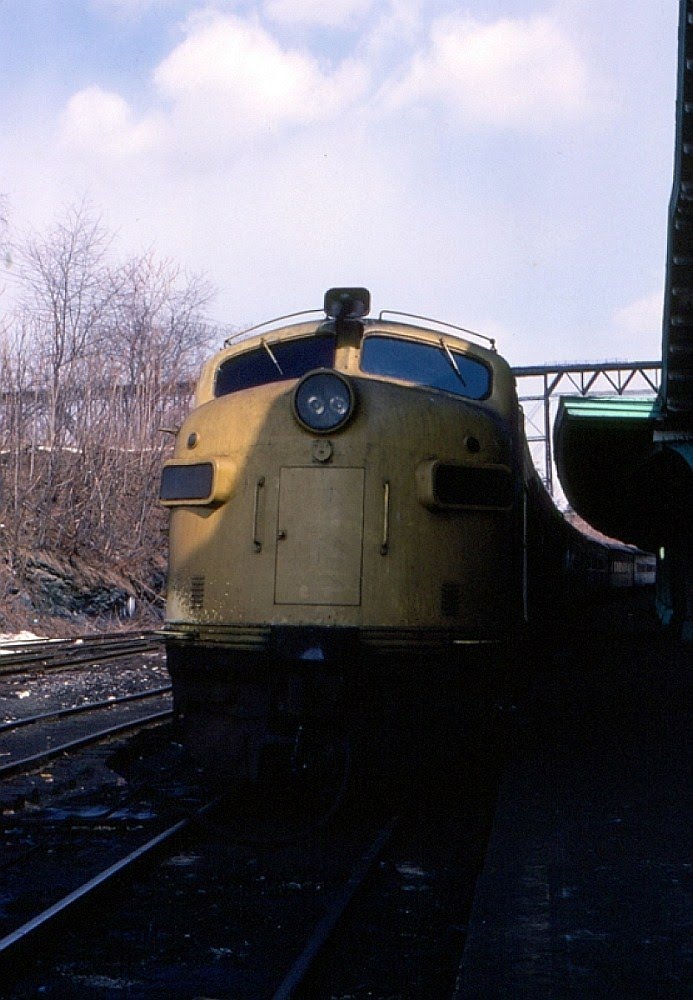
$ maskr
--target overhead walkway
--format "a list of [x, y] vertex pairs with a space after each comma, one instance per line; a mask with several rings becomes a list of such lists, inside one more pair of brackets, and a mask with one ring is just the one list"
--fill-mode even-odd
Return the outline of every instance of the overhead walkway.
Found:
[[612, 393], [619, 397], [640, 394], [645, 398], [653, 399], [658, 395], [661, 379], [661, 360], [640, 362], [616, 362], [566, 363], [536, 366], [516, 367], [512, 369], [517, 385], [519, 400], [524, 412], [526, 437], [537, 467], [541, 471], [544, 484], [552, 495], [554, 491], [552, 440], [553, 419], [560, 398], [567, 393], [576, 393], [582, 397], [602, 396]]

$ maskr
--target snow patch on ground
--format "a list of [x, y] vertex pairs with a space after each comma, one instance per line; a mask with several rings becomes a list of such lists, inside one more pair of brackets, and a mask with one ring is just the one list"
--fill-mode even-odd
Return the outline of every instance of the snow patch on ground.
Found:
[[[35, 634], [27, 630], [23, 630], [17, 633], [0, 633], [0, 644], [5, 643], [27, 642], [40, 640], [44, 640], [44, 637]], [[0, 653], [7, 652], [4, 650], [0, 649]]]

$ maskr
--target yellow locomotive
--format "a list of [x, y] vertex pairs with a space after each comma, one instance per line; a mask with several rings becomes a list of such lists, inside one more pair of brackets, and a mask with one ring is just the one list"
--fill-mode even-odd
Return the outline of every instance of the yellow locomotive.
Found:
[[[374, 730], [388, 741], [391, 723], [401, 738], [425, 701], [434, 719], [443, 704], [458, 704], [471, 689], [476, 649], [510, 644], [523, 633], [540, 594], [580, 562], [568, 552], [582, 539], [549, 506], [528, 455], [512, 371], [487, 338], [418, 317], [388, 312], [371, 319], [368, 290], [337, 288], [325, 293], [324, 316], [300, 322], [273, 321], [238, 343], [230, 343], [206, 364], [199, 380], [194, 408], [178, 432], [174, 456], [163, 467], [160, 499], [170, 510], [170, 558], [165, 636], [176, 711], [191, 749], [214, 765], [253, 779], [262, 767], [264, 755], [295, 748], [305, 734]], [[532, 581], [541, 568], [541, 587]]]

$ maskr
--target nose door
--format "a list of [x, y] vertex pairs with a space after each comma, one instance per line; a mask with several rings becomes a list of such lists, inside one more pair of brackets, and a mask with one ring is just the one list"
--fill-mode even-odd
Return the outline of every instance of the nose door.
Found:
[[275, 577], [275, 604], [325, 605], [359, 605], [361, 600], [361, 579], [363, 532], [364, 470], [357, 468], [292, 467], [281, 469]]

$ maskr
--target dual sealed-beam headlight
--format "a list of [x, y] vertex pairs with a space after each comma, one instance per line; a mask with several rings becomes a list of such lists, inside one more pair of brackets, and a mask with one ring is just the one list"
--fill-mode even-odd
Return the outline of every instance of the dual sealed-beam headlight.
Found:
[[317, 433], [325, 433], [334, 431], [345, 425], [353, 414], [355, 403], [354, 391], [346, 378], [333, 371], [316, 371], [306, 375], [295, 389], [293, 400], [293, 409], [297, 420], [304, 428]]

